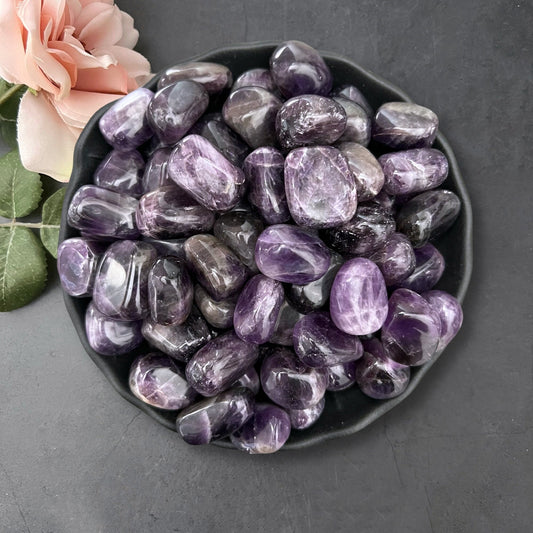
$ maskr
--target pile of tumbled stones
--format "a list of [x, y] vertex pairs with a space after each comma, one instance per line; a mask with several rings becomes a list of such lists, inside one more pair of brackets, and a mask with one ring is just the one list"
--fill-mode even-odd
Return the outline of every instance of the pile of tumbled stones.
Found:
[[142, 87], [119, 100], [99, 120], [100, 132], [112, 149], [94, 172], [93, 184], [79, 187], [68, 208], [68, 223], [82, 235], [60, 243], [57, 266], [65, 292], [76, 297], [93, 297], [86, 310], [86, 332], [89, 345], [102, 356], [125, 356], [146, 341], [149, 346], [131, 365], [129, 384], [133, 395], [151, 406], [176, 413], [177, 432], [189, 444], [202, 444], [229, 436], [235, 447], [254, 454], [277, 451], [288, 439], [291, 429], [302, 430], [314, 424], [324, 410], [326, 391], [339, 391], [355, 385], [373, 399], [388, 399], [400, 395], [408, 386], [411, 366], [421, 365], [440, 354], [461, 327], [462, 310], [454, 296], [433, 289], [445, 269], [443, 255], [429, 242], [451, 226], [460, 212], [460, 201], [453, 192], [437, 188], [448, 176], [446, 155], [431, 147], [438, 131], [438, 117], [429, 109], [407, 102], [386, 102], [374, 113], [363, 94], [353, 85], [332, 88], [332, 73], [318, 52], [302, 42], [288, 41], [277, 47], [270, 59], [270, 69], [258, 68], [243, 72], [233, 84], [232, 73], [224, 65], [198, 62], [178, 65], [165, 71], [158, 80], [157, 93]]

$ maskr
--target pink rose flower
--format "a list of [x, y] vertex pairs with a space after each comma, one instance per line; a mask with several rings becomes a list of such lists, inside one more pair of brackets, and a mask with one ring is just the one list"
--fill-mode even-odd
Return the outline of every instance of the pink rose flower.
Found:
[[27, 169], [49, 175], [60, 181], [68, 181], [71, 173], [74, 145], [82, 129], [94, 112], [104, 105], [139, 87], [150, 78], [150, 64], [143, 56], [132, 50], [138, 39], [138, 31], [134, 29], [132, 17], [121, 11], [112, 0], [0, 0], [0, 76], [11, 83], [25, 84], [35, 92], [26, 91], [21, 101], [17, 123], [19, 148], [23, 164]]

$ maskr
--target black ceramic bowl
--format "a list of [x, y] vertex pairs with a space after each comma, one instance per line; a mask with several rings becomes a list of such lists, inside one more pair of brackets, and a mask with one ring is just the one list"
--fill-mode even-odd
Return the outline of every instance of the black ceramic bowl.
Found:
[[[399, 397], [385, 401], [374, 400], [364, 395], [355, 387], [338, 393], [327, 393], [325, 410], [316, 424], [305, 431], [293, 431], [283, 449], [299, 449], [331, 438], [356, 433], [397, 405], [411, 393], [437, 360], [433, 359], [425, 365], [412, 369], [412, 378], [406, 391]], [[442, 186], [455, 192], [462, 200], [462, 209], [458, 219], [450, 231], [435, 244], [445, 257], [447, 267], [437, 288], [448, 291], [462, 301], [469, 283], [472, 266], [472, 218], [470, 201], [451, 147], [440, 132], [434, 146], [444, 152], [450, 163], [449, 176]], [[169, 429], [175, 430], [176, 413], [160, 410], [147, 405], [133, 396], [128, 387], [128, 374], [131, 363], [138, 354], [147, 352], [149, 348], [145, 345], [128, 355], [113, 357], [99, 355], [89, 346], [85, 332], [84, 318], [89, 299], [78, 299], [65, 294], [65, 303], [85, 350], [115, 388], [121, 395]], [[78, 231], [68, 226], [66, 219], [67, 208], [76, 190], [81, 186], [92, 182], [92, 175], [100, 161], [110, 150], [100, 133], [97, 123], [109, 105], [98, 111], [91, 119], [82, 133], [77, 143], [74, 156], [74, 168], [67, 191], [63, 209], [60, 241], [79, 235]], [[374, 109], [388, 101], [412, 101], [407, 95], [383, 79], [367, 71], [350, 61], [334, 54], [323, 52], [323, 56], [332, 72], [335, 85], [351, 83], [361, 89]], [[244, 71], [256, 67], [268, 67], [269, 58], [277, 44], [271, 43], [235, 45], [192, 58], [197, 61], [209, 61], [224, 64], [230, 68], [235, 78]], [[155, 91], [157, 76], [145, 86]], [[227, 439], [215, 443], [222, 446], [232, 446]]]

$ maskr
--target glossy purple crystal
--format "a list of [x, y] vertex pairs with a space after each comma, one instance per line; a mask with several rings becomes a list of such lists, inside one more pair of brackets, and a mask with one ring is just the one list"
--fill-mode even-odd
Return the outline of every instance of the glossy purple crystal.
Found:
[[145, 164], [142, 156], [137, 150], [133, 150], [126, 152], [116, 150], [112, 150], [101, 162], [94, 173], [93, 180], [96, 185], [102, 188], [129, 195], [138, 198], [143, 194], [143, 190], [142, 177]]
[[354, 142], [366, 147], [369, 143], [371, 138], [371, 119], [363, 108], [359, 105], [351, 100], [341, 96], [332, 98], [334, 101], [342, 106], [346, 115], [346, 126], [342, 135], [338, 140], [342, 142]]
[[233, 321], [235, 332], [242, 340], [256, 344], [262, 344], [268, 341], [273, 333], [284, 297], [284, 292], [282, 284], [259, 273], [249, 280], [240, 294], [235, 308]]
[[294, 327], [296, 324], [304, 315], [294, 308], [288, 301], [284, 300], [280, 308], [274, 330], [269, 340], [270, 343], [293, 347], [293, 335]]
[[208, 209], [215, 211], [227, 211], [236, 205], [244, 193], [245, 176], [242, 170], [231, 163], [206, 139], [198, 135], [188, 135], [177, 144], [170, 157], [168, 164], [169, 175], [177, 185], [186, 191], [199, 203]]
[[380, 329], [386, 319], [388, 310], [387, 293], [384, 279], [378, 267], [370, 260], [363, 258], [355, 258], [348, 261], [339, 269], [332, 286], [330, 297], [330, 312], [332, 320], [340, 330], [352, 335], [367, 335]]
[[357, 206], [357, 197], [355, 180], [346, 159], [339, 150], [329, 146], [314, 146], [295, 149], [290, 152], [285, 160], [284, 174], [285, 178], [285, 185], [289, 209], [293, 218], [297, 224], [308, 227], [325, 228], [335, 227], [347, 222], [354, 216]]
[[257, 372], [252, 365], [239, 379], [234, 382], [232, 386], [238, 386], [247, 388], [252, 391], [253, 395], [258, 395], [260, 388], [260, 381], [259, 376]]
[[233, 317], [237, 300], [237, 295], [227, 299], [218, 301], [212, 298], [201, 285], [196, 285], [194, 295], [194, 300], [200, 311], [209, 324], [216, 328], [223, 329], [227, 329], [233, 326]]
[[272, 93], [260, 87], [243, 87], [231, 93], [223, 105], [222, 112], [225, 122], [245, 140], [250, 147], [255, 148], [274, 145], [276, 141], [275, 121], [282, 102]]
[[248, 70], [239, 75], [232, 86], [232, 92], [242, 87], [254, 86], [263, 88], [273, 93], [277, 89], [275, 85], [270, 72], [268, 69], [260, 68], [253, 68], [255, 69]]
[[163, 256], [170, 256], [175, 257], [181, 260], [185, 260], [184, 244], [187, 240], [185, 238], [177, 239], [169, 239], [167, 240], [153, 239], [148, 238], [144, 241], [149, 243], [157, 249], [158, 255]]
[[97, 267], [100, 258], [105, 249], [105, 245], [96, 241], [92, 241], [84, 238], [72, 238], [66, 240], [59, 244], [57, 252], [57, 269], [62, 286], [66, 293], [72, 296], [79, 297], [91, 296]]
[[422, 293], [431, 289], [435, 286], [440, 279], [444, 271], [445, 265], [445, 259], [436, 247], [429, 243], [414, 250], [415, 258], [415, 267], [412, 273], [406, 278], [398, 283], [397, 287], [410, 289], [418, 293]]
[[286, 198], [284, 176], [284, 159], [282, 153], [272, 147], [261, 147], [249, 154], [244, 163], [243, 168], [249, 188], [248, 198], [251, 204], [255, 206], [265, 221], [269, 224], [277, 224], [286, 222], [291, 218]]
[[95, 278], [93, 294], [93, 301], [98, 310], [110, 317], [119, 320], [140, 320], [149, 314], [148, 293], [148, 274], [153, 263], [157, 257], [157, 253], [154, 247], [145, 242], [124, 240], [112, 243], [102, 257]]
[[316, 280], [325, 274], [329, 266], [331, 253], [319, 238], [295, 226], [280, 224], [270, 226], [263, 231], [257, 241], [255, 257], [258, 268], [265, 275], [276, 280], [288, 283], [303, 284]]
[[416, 262], [415, 253], [409, 240], [401, 233], [393, 233], [387, 240], [381, 248], [371, 254], [369, 257], [381, 270], [387, 286], [392, 286], [399, 283], [410, 275], [414, 271]]
[[227, 389], [254, 364], [258, 356], [258, 347], [254, 344], [248, 343], [238, 338], [234, 332], [229, 332], [213, 339], [200, 349], [189, 361], [186, 368], [187, 381], [201, 394], [209, 397], [214, 396]]
[[81, 231], [86, 236], [120, 239], [135, 239], [140, 235], [135, 222], [135, 214], [138, 203], [136, 199], [130, 196], [101, 188], [94, 185], [86, 185], [79, 188], [74, 195], [68, 208], [67, 220], [69, 225]]
[[154, 93], [148, 89], [141, 87], [124, 96], [115, 102], [102, 116], [99, 121], [99, 128], [105, 140], [117, 150], [126, 151], [133, 150], [148, 140], [154, 134], [147, 120], [146, 113], [148, 106], [154, 95]]
[[[354, 385], [356, 381], [356, 369], [358, 365], [358, 361], [350, 361], [327, 367], [328, 379], [328, 383], [327, 390], [334, 392], [345, 390]], [[363, 350], [361, 347], [361, 357], [363, 354]]]
[[327, 95], [331, 91], [332, 83], [332, 76], [328, 67], [318, 52], [310, 46], [302, 42], [293, 40], [281, 43], [273, 53], [270, 59], [270, 70], [275, 83], [284, 97], [288, 98], [299, 95], [312, 94]]
[[323, 397], [318, 403], [305, 409], [289, 409], [288, 412], [290, 419], [291, 425], [293, 429], [303, 430], [311, 426], [319, 419], [323, 412], [325, 405], [325, 400]]
[[102, 355], [115, 356], [129, 353], [140, 345], [143, 340], [140, 321], [118, 321], [110, 318], [102, 314], [91, 301], [87, 308], [85, 316], [85, 330], [89, 344], [93, 350]]
[[167, 68], [161, 76], [157, 86], [158, 90], [182, 80], [189, 80], [194, 81], [202, 85], [209, 94], [216, 94], [221, 92], [225, 89], [231, 87], [233, 79], [232, 74], [228, 67], [220, 64], [208, 62], [187, 62]]
[[253, 415], [240, 429], [231, 435], [231, 442], [237, 449], [253, 454], [267, 454], [276, 452], [283, 446], [288, 439], [290, 434], [291, 428], [290, 418], [286, 411], [274, 405], [263, 403], [256, 403]]
[[322, 145], [331, 144], [338, 140], [343, 134], [346, 128], [347, 118], [344, 108], [341, 104], [330, 98], [323, 96], [311, 94], [307, 94], [291, 98], [284, 103], [279, 110], [276, 119], [276, 134], [281, 147], [288, 150], [298, 147], [318, 144]]
[[365, 111], [368, 116], [373, 116], [374, 113], [372, 108], [363, 94], [358, 88], [353, 85], [343, 85], [332, 92], [332, 96], [343, 97], [352, 101], [359, 105]]
[[208, 234], [198, 234], [188, 239], [184, 245], [187, 262], [192, 268], [196, 276], [197, 281], [204, 287], [211, 296], [217, 300], [226, 299], [239, 291], [248, 278], [248, 271], [233, 252], [215, 237]]
[[237, 387], [221, 393], [213, 398], [207, 398], [184, 409], [178, 416], [176, 422], [178, 434], [190, 445], [201, 445], [225, 437], [239, 429], [253, 414], [255, 402], [253, 394], [250, 390], [242, 387]]
[[409, 384], [411, 371], [409, 367], [398, 363], [389, 358], [381, 343], [378, 339], [372, 338], [373, 339], [363, 341], [364, 349], [363, 357], [357, 362], [356, 375], [356, 382], [362, 392], [369, 397], [376, 399], [388, 399], [393, 398], [403, 393]]
[[425, 363], [436, 353], [440, 337], [441, 325], [440, 316], [425, 299], [418, 294], [408, 289], [396, 289], [389, 299], [389, 310], [381, 332], [381, 340], [389, 357], [401, 364], [412, 366], [417, 366]]
[[166, 410], [178, 410], [188, 406], [196, 399], [198, 393], [186, 382], [184, 370], [169, 356], [157, 353], [151, 353], [140, 357], [134, 361], [130, 369], [129, 382], [130, 389], [135, 396], [147, 404]]
[[172, 147], [164, 147], [157, 149], [152, 153], [145, 166], [142, 178], [142, 183], [143, 193], [147, 193], [156, 190], [157, 188], [169, 185], [174, 185], [174, 183], [168, 176], [167, 168], [168, 160], [172, 151]]
[[327, 312], [313, 312], [303, 317], [295, 326], [293, 334], [294, 349], [296, 354], [308, 367], [320, 367], [331, 366], [357, 360], [363, 353], [362, 345], [358, 337], [346, 333], [337, 328]]
[[215, 219], [214, 213], [198, 203], [185, 192], [174, 185], [159, 188], [142, 196], [139, 202], [136, 214], [136, 222], [140, 232], [146, 237], [159, 238], [186, 237], [201, 232], [209, 231], [213, 226]]

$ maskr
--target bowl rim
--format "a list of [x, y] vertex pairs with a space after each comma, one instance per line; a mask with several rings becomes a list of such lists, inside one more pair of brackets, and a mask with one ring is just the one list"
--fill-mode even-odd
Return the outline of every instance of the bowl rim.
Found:
[[[372, 411], [354, 423], [318, 434], [306, 436], [295, 442], [289, 442], [280, 449], [286, 451], [302, 449], [326, 441], [354, 434], [363, 429], [404, 401], [415, 389], [421, 380], [439, 358], [439, 356], [422, 365], [411, 379], [407, 389], [398, 397], [379, 402]], [[455, 155], [451, 146], [443, 134], [439, 130], [436, 140], [440, 144], [448, 159], [450, 169], [462, 203], [463, 228], [462, 256], [464, 260], [462, 267], [462, 275], [456, 296], [459, 302], [463, 302], [470, 282], [473, 265], [473, 218], [471, 201]], [[153, 411], [145, 404], [126, 391], [116, 375], [105, 367], [101, 358], [94, 357], [86, 337], [84, 321], [80, 319], [75, 299], [63, 291], [65, 305], [82, 344], [86, 352], [118, 393], [129, 402], [133, 404], [169, 429], [173, 429], [166, 420]], [[92, 128], [96, 126], [103, 110], [113, 104], [108, 104], [96, 112], [90, 119], [83, 130], [75, 146], [73, 162], [73, 170], [66, 193], [62, 211], [59, 243], [65, 240], [68, 228], [67, 219], [68, 206], [77, 188], [72, 185], [79, 180], [84, 156], [82, 148]], [[400, 101], [414, 102], [402, 89], [378, 75], [339, 54], [322, 50], [317, 50], [326, 61], [331, 60], [341, 63], [390, 92], [394, 93]], [[258, 41], [246, 43], [238, 43], [212, 49], [206, 52], [181, 60], [180, 63], [195, 61], [209, 61], [214, 54], [235, 53], [243, 50], [263, 52], [272, 51], [279, 45], [281, 41]], [[218, 440], [211, 443], [217, 446], [236, 450], [229, 440]], [[147, 83], [153, 84], [165, 69], [163, 69]]]

